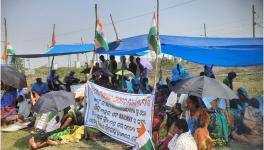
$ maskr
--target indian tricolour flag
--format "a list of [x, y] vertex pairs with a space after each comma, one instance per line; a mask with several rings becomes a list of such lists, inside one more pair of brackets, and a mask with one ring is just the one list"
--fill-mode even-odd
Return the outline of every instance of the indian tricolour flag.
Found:
[[7, 53], [12, 55], [11, 59], [11, 63], [15, 63], [16, 59], [16, 54], [12, 46], [10, 46], [12, 45], [8, 43], [7, 46]]
[[109, 50], [109, 47], [107, 42], [104, 36], [102, 22], [98, 19], [97, 18], [96, 24], [95, 39], [95, 45], [98, 46], [102, 47], [106, 50]]
[[141, 150], [151, 150], [152, 148], [154, 149], [152, 140], [151, 139], [150, 135], [147, 130], [144, 124], [142, 123], [137, 137], [136, 142], [138, 145], [138, 149]]
[[153, 50], [157, 53], [155, 54], [160, 54], [161, 50], [160, 41], [158, 39], [158, 35], [159, 37], [157, 30], [157, 23], [155, 15], [155, 13], [154, 13], [152, 21], [152, 25], [149, 31], [148, 38], [148, 45], [149, 49]]
[[16, 54], [13, 48], [10, 44], [11, 43], [8, 43], [6, 49], [5, 48], [3, 55], [2, 53], [2, 58], [5, 62], [7, 60], [8, 56], [8, 54], [11, 54], [12, 55], [11, 62], [11, 63], [15, 63], [16, 59]]

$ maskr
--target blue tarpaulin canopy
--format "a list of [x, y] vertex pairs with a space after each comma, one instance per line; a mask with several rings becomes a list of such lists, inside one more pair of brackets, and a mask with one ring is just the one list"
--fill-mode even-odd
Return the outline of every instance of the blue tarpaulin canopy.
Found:
[[93, 50], [94, 49], [94, 45], [92, 44], [59, 44], [61, 45], [56, 45], [47, 52], [43, 54], [20, 54], [16, 55], [17, 57], [26, 58], [36, 58], [43, 57], [58, 56], [63, 55], [76, 54], [89, 52]]
[[[199, 37], [190, 37], [176, 36], [160, 35], [160, 39], [162, 48], [162, 53], [171, 55], [176, 57], [180, 57], [191, 62], [202, 64], [214, 64], [214, 66], [236, 67], [243, 66], [248, 66], [263, 65], [263, 38], [221, 38]], [[141, 55], [145, 54], [148, 49], [147, 36], [149, 35], [140, 35], [123, 39], [120, 41], [109, 43], [110, 51], [105, 51], [101, 48], [97, 48], [96, 52], [100, 54], [121, 55]], [[94, 50], [94, 44], [77, 44], [75, 45], [57, 45], [46, 53], [43, 55], [51, 56], [90, 52]]]
[[68, 54], [81, 53], [85, 53], [93, 50], [94, 49], [94, 45], [92, 44], [76, 44], [68, 45], [70, 44], [66, 44], [64, 45], [55, 45], [54, 48], [50, 49], [46, 54]]

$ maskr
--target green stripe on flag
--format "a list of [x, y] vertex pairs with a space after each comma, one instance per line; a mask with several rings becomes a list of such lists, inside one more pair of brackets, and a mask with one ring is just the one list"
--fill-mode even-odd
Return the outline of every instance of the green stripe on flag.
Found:
[[150, 139], [149, 139], [146, 144], [139, 148], [139, 150], [151, 150], [153, 146], [152, 147], [152, 143]]
[[154, 50], [156, 53], [156, 54], [160, 54], [160, 52], [161, 50], [159, 41], [157, 39], [157, 35], [158, 37], [157, 32], [157, 28], [156, 26], [152, 26], [149, 31], [148, 38], [148, 42], [150, 47], [149, 48]]
[[11, 59], [11, 63], [15, 63], [16, 59], [16, 54], [14, 50], [15, 49], [8, 49], [8, 54], [11, 54], [12, 55]]
[[95, 36], [95, 40], [97, 40], [105, 50], [109, 50], [109, 47], [107, 42], [97, 30], [96, 29]]

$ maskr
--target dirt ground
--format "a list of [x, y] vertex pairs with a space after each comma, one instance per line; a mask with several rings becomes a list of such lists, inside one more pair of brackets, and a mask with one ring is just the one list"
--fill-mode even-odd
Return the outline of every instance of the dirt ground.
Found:
[[[80, 150], [84, 149], [95, 150], [110, 150], [114, 149], [117, 150], [121, 150], [126, 149], [126, 146], [114, 140], [107, 138], [108, 139], [103, 138], [99, 140], [89, 140], [87, 141], [83, 139], [78, 143], [68, 143], [63, 145], [55, 146], [51, 146], [40, 149], [43, 150], [59, 150], [57, 149], [66, 150]], [[21, 130], [16, 132], [2, 132], [1, 135], [1, 150], [24, 150], [29, 149], [28, 146], [28, 140], [32, 137], [30, 133], [31, 129], [32, 128], [28, 128], [28, 129]]]
[[[102, 138], [98, 138], [95, 140], [89, 140], [87, 141], [83, 139], [78, 143], [68, 143], [63, 145], [55, 146], [51, 146], [40, 149], [43, 150], [82, 150], [86, 149], [93, 150], [127, 150], [132, 149], [127, 146], [113, 139], [103, 136]], [[22, 130], [15, 132], [8, 132], [10, 133], [2, 132], [1, 135], [1, 150], [24, 150], [28, 149], [28, 141], [31, 136], [30, 133], [30, 128]], [[237, 144], [233, 142], [231, 142], [230, 146], [222, 147], [216, 147], [213, 149], [218, 150], [262, 150], [264, 146], [254, 146]]]

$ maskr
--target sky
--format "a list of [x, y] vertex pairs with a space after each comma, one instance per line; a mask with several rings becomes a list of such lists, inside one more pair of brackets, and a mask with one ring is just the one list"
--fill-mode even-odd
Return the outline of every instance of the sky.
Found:
[[[112, 14], [115, 25], [117, 29], [118, 36], [122, 39], [128, 37], [143, 34], [147, 34], [150, 27], [153, 14], [156, 9], [156, 0], [62, 0], [1, 0], [1, 48], [4, 49], [4, 26], [3, 19], [6, 18], [7, 24], [8, 42], [10, 42], [17, 54], [45, 53], [51, 44], [52, 25], [56, 24], [55, 32], [57, 44], [66, 44], [81, 43], [81, 37], [84, 43], [89, 43], [93, 42], [95, 25], [95, 13], [94, 6], [96, 2], [98, 6], [98, 17], [102, 20], [106, 37], [108, 41], [112, 41], [116, 39], [113, 27], [110, 18], [110, 13]], [[252, 5], [254, 5], [256, 13], [255, 17], [256, 23], [256, 36], [261, 38], [263, 30], [263, 0], [160, 0], [160, 34], [176, 35], [181, 36], [204, 36], [204, 31], [203, 24], [206, 24], [206, 32], [208, 37], [252, 37]], [[48, 58], [39, 58], [30, 60], [30, 67], [34, 68], [47, 65]], [[54, 61], [59, 67], [68, 65], [68, 56], [55, 57]], [[76, 55], [70, 55], [72, 66], [76, 60]], [[81, 63], [84, 63], [86, 56], [82, 53], [80, 56]], [[90, 60], [92, 54], [87, 54]], [[26, 66], [27, 68], [29, 65], [27, 61]]]

